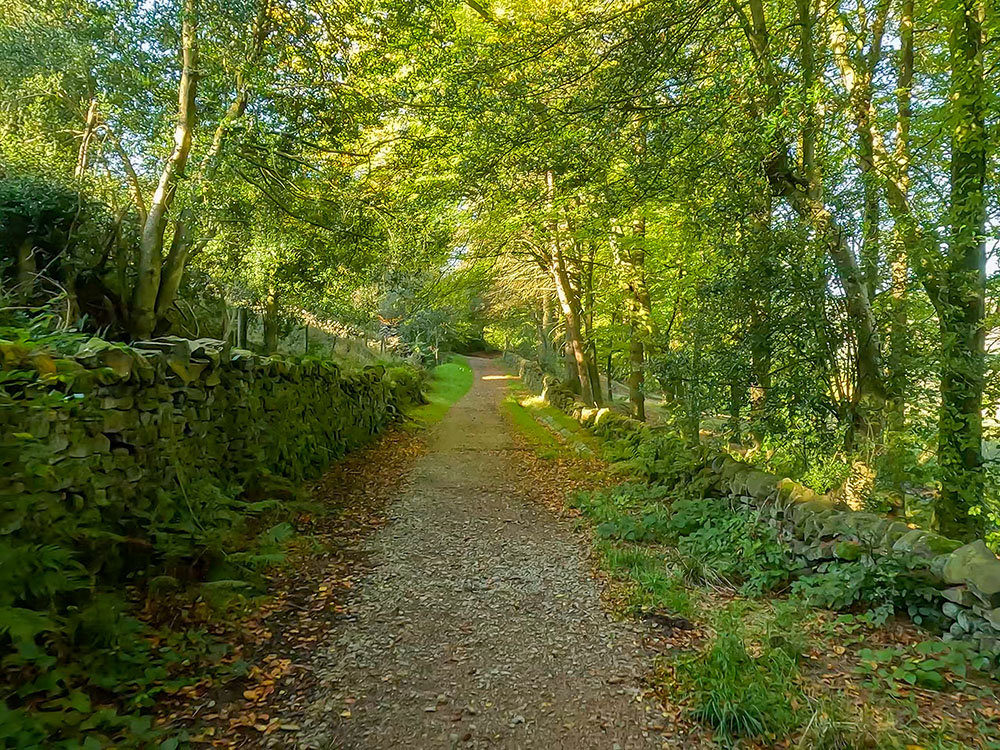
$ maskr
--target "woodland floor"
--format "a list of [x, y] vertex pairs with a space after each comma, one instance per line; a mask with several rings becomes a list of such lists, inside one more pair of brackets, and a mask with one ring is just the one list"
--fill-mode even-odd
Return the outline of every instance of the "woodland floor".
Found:
[[668, 723], [645, 681], [650, 669], [646, 624], [614, 621], [602, 603], [602, 584], [592, 575], [589, 545], [559, 508], [567, 490], [597, 482], [601, 467], [570, 458], [541, 462], [502, 412], [510, 377], [497, 360], [470, 358], [475, 380], [471, 389], [430, 431], [416, 435], [399, 432], [336, 466], [313, 491], [317, 498], [344, 508], [332, 521], [301, 519], [324, 551], [301, 549], [270, 582], [277, 595], [243, 629], [259, 635], [242, 648], [252, 673], [236, 687], [205, 691], [172, 711], [169, 720], [190, 726], [193, 740], [220, 747], [355, 748], [636, 748], [674, 746], [662, 736]]

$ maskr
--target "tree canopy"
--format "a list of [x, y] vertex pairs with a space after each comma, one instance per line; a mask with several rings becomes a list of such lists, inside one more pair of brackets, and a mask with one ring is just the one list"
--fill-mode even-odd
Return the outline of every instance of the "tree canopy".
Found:
[[675, 427], [689, 437], [719, 436], [773, 468], [829, 489], [850, 481], [860, 504], [902, 503], [913, 488], [936, 487], [936, 523], [949, 535], [971, 538], [997, 528], [1000, 508], [998, 333], [998, 96], [1000, 14], [994, 0], [749, 0], [660, 2], [581, 0], [346, 0], [174, 0], [139, 4], [114, 0], [12, 1], [0, 22], [0, 221], [3, 324], [44, 317], [53, 324], [130, 340], [163, 334], [229, 336], [231, 311], [249, 311], [263, 319], [266, 347], [278, 347], [283, 322], [323, 319], [377, 336], [388, 327], [419, 352], [462, 346], [514, 348], [566, 377], [583, 401]]

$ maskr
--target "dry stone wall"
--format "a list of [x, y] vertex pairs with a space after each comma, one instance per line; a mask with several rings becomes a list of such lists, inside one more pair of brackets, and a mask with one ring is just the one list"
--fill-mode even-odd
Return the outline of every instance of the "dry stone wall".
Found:
[[[944, 637], [971, 640], [985, 653], [1000, 653], [1000, 561], [981, 539], [967, 544], [875, 514], [852, 510], [842, 502], [818, 493], [793, 480], [762, 471], [723, 452], [704, 449], [697, 474], [693, 478], [721, 496], [729, 496], [758, 511], [779, 529], [781, 536], [796, 553], [815, 564], [830, 560], [858, 560], [865, 556], [906, 554], [923, 561], [922, 574], [940, 590], [940, 608], [951, 625]], [[635, 433], [653, 434], [653, 428], [608, 410], [589, 408], [574, 400], [570, 392], [536, 363], [507, 352], [505, 362], [516, 370], [527, 386], [604, 438], [616, 438]]]
[[0, 342], [0, 537], [0, 546], [15, 550], [48, 545], [71, 551], [75, 559], [94, 571], [107, 546], [133, 550], [118, 563], [129, 569], [129, 557], [156, 546], [157, 535], [172, 532], [181, 523], [199, 524], [198, 492], [238, 494], [268, 477], [297, 481], [317, 474], [334, 459], [368, 441], [397, 416], [406, 404], [420, 400], [420, 375], [415, 369], [372, 367], [345, 374], [333, 362], [260, 357], [217, 340], [189, 340], [170, 337], [123, 346], [93, 339], [72, 356], [58, 356], [14, 342]]

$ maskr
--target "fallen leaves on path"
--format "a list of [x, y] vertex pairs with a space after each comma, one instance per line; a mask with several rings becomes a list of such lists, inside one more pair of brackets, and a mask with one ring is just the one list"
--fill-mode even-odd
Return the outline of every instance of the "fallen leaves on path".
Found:
[[[299, 731], [298, 721], [316, 681], [309, 668], [309, 655], [345, 613], [346, 598], [365, 569], [364, 539], [387, 522], [386, 508], [424, 447], [421, 435], [393, 429], [374, 444], [336, 463], [309, 491], [321, 510], [300, 516], [295, 521], [297, 536], [284, 563], [268, 572], [268, 598], [237, 621], [220, 624], [214, 631], [229, 640], [236, 657], [249, 663], [244, 677], [222, 686], [205, 680], [160, 703], [158, 724], [187, 729], [194, 746], [226, 748], [278, 747], [284, 744], [282, 737]], [[342, 715], [351, 716], [348, 708]]]

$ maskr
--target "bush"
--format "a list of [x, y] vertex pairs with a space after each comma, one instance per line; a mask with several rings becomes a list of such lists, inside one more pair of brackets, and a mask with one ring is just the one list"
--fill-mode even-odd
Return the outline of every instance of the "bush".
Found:
[[646, 430], [639, 429], [631, 432], [607, 445], [606, 454], [609, 460], [621, 463], [626, 470], [644, 477], [648, 482], [674, 486], [683, 481], [689, 485], [689, 491], [694, 492], [704, 488], [689, 482], [701, 466], [700, 449], [694, 448], [675, 432]]
[[578, 494], [571, 501], [596, 523], [596, 534], [604, 539], [647, 544], [676, 544], [687, 576], [691, 580], [721, 582], [742, 589], [744, 593], [756, 596], [783, 586], [801, 566], [788, 548], [778, 540], [777, 531], [744, 508], [734, 505], [730, 499], [710, 498], [683, 498], [668, 504], [664, 502], [677, 491], [663, 485], [631, 482], [604, 491]]

